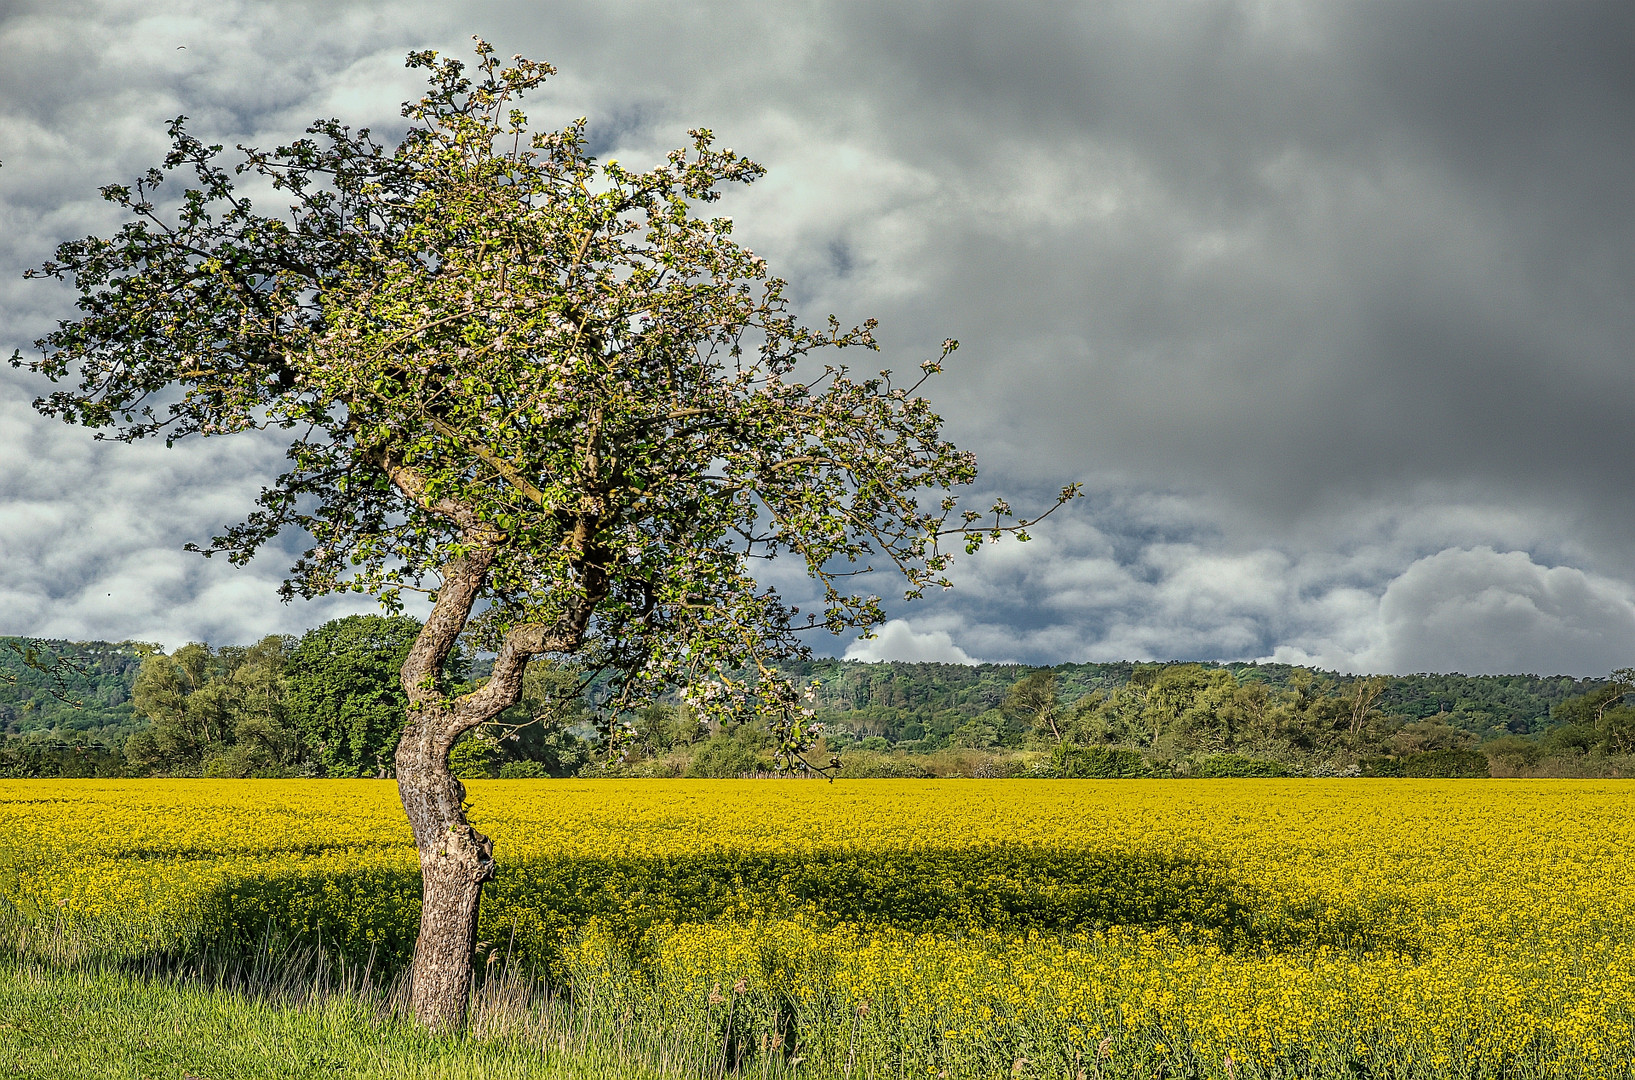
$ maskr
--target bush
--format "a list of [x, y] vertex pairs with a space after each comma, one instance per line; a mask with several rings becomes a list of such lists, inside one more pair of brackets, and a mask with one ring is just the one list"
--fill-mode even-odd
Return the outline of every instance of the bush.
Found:
[[1513, 736], [1508, 736], [1491, 741], [1480, 748], [1494, 765], [1508, 769], [1513, 772], [1528, 768], [1538, 763], [1544, 756], [1544, 750], [1539, 744], [1530, 740]]
[[461, 735], [454, 744], [449, 754], [449, 767], [454, 776], [460, 779], [491, 779], [501, 775], [502, 753], [494, 740], [476, 732], [468, 732]]
[[499, 779], [537, 779], [552, 778], [552, 772], [543, 762], [522, 760], [505, 762], [499, 769]]
[[843, 764], [837, 775], [841, 778], [852, 779], [877, 778], [929, 778], [933, 774], [918, 763], [904, 756], [893, 756], [871, 753], [854, 753], [843, 756]]
[[699, 744], [691, 759], [686, 775], [695, 778], [734, 778], [745, 774], [770, 771], [772, 762], [763, 756], [752, 734], [741, 729], [739, 733], [715, 735]]
[[1290, 768], [1281, 762], [1235, 754], [1220, 754], [1207, 757], [1201, 760], [1194, 775], [1201, 778], [1264, 778], [1287, 777], [1294, 774]]
[[1052, 770], [1056, 776], [1064, 778], [1138, 778], [1151, 775], [1139, 751], [1114, 747], [1085, 747], [1064, 743], [1056, 747], [1051, 756]]
[[1569, 723], [1550, 729], [1541, 741], [1541, 749], [1545, 757], [1565, 757], [1574, 754], [1587, 754], [1598, 742], [1596, 731], [1590, 726]]
[[1407, 756], [1404, 760], [1403, 775], [1416, 778], [1480, 778], [1490, 776], [1490, 767], [1486, 755], [1478, 751], [1450, 749], [1426, 752]]
[[1394, 758], [1388, 757], [1365, 758], [1361, 763], [1363, 775], [1377, 777], [1438, 778], [1485, 778], [1491, 775], [1487, 754], [1478, 751], [1448, 749], [1409, 754]]

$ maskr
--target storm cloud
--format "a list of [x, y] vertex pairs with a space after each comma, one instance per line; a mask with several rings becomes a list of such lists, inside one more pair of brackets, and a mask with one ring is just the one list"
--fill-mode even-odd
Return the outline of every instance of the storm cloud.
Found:
[[[1067, 480], [1085, 480], [1090, 496], [1041, 525], [1033, 543], [992, 549], [960, 566], [953, 591], [890, 611], [898, 621], [848, 655], [1022, 660], [1282, 658], [1349, 670], [1600, 673], [1635, 659], [1635, 501], [1624, 492], [1635, 440], [1625, 415], [1635, 392], [1635, 13], [1627, 4], [1129, 3], [1122, 4], [562, 3], [13, 3], [0, 13], [0, 304], [0, 347], [22, 347], [70, 311], [63, 291], [17, 277], [61, 239], [110, 227], [95, 187], [131, 176], [163, 153], [163, 120], [183, 112], [214, 142], [276, 143], [320, 115], [396, 130], [396, 103], [418, 91], [401, 58], [410, 47], [465, 52], [472, 33], [561, 69], [530, 112], [543, 125], [587, 114], [598, 153], [640, 165], [703, 125], [772, 172], [726, 203], [743, 241], [769, 258], [810, 319], [881, 317], [887, 364], [910, 366], [952, 336], [963, 346], [932, 392], [956, 442], [978, 452], [983, 493], [1040, 506]], [[37, 382], [10, 370], [0, 377], [0, 632], [240, 641], [316, 623], [346, 604], [278, 607], [279, 551], [239, 572], [178, 553], [244, 511], [277, 466], [277, 446], [253, 441], [177, 449], [107, 446], [30, 413]]]

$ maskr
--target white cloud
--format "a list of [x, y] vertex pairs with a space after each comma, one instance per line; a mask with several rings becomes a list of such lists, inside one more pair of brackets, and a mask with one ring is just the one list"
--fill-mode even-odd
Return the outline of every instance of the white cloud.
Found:
[[[1373, 535], [1347, 549], [1240, 547], [1209, 530], [1209, 508], [1163, 496], [1156, 511], [1143, 507], [1145, 496], [1104, 496], [1051, 522], [1031, 544], [1002, 544], [956, 566], [954, 590], [902, 608], [920, 628], [944, 631], [965, 649], [995, 661], [1034, 662], [1171, 659], [1250, 660], [1310, 665], [1343, 672], [1441, 671], [1597, 675], [1635, 660], [1635, 590], [1615, 579], [1523, 550], [1498, 551], [1504, 536], [1542, 536], [1540, 524], [1512, 514], [1475, 512], [1439, 518], [1414, 511], [1378, 523]], [[1488, 542], [1446, 543], [1451, 537], [1485, 537]]]
[[894, 619], [883, 624], [870, 639], [854, 641], [846, 650], [843, 658], [870, 663], [888, 661], [919, 663], [930, 662], [964, 664], [978, 663], [954, 643], [949, 633], [941, 630], [916, 632], [906, 620]]
[[1358, 656], [1358, 663], [1385, 671], [1458, 671], [1470, 674], [1600, 675], [1635, 661], [1635, 605], [1628, 585], [1566, 566], [1543, 567], [1523, 551], [1497, 552], [1489, 546], [1470, 549], [1448, 549], [1417, 561], [1388, 585], [1379, 603], [1381, 645]]
[[[0, 634], [85, 639], [155, 641], [170, 649], [193, 639], [219, 644], [252, 642], [269, 633], [300, 633], [333, 617], [379, 610], [373, 599], [352, 594], [281, 605], [276, 590], [302, 537], [287, 535], [244, 568], [183, 551], [184, 542], [204, 543], [253, 508], [255, 494], [283, 465], [281, 445], [263, 435], [186, 441], [170, 449], [155, 441], [132, 445], [92, 441], [85, 431], [36, 415], [22, 401], [21, 379], [7, 368], [0, 372], [0, 389], [14, 400], [0, 402], [0, 420], [11, 439], [0, 447]], [[424, 604], [411, 595], [406, 603], [414, 614], [423, 615]]]

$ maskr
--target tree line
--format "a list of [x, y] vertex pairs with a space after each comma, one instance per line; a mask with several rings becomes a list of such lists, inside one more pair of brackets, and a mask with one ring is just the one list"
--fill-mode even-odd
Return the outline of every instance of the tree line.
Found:
[[[990, 775], [1283, 775], [1525, 772], [1550, 762], [1612, 762], [1635, 753], [1634, 673], [1622, 670], [1608, 679], [1438, 675], [1351, 677], [1285, 665], [1154, 663], [1071, 664], [1035, 669], [1014, 665], [872, 664], [816, 659], [788, 666], [789, 678], [810, 685], [822, 739], [812, 752], [847, 775], [931, 775], [986, 769]], [[332, 621], [301, 636], [269, 636], [250, 646], [185, 645], [170, 653], [146, 644], [35, 642], [32, 666], [21, 648], [0, 651], [0, 774], [19, 776], [387, 777], [408, 704], [398, 672], [422, 625], [412, 617], [357, 616]], [[673, 692], [634, 706], [617, 703], [607, 680], [535, 660], [526, 671], [519, 703], [454, 744], [452, 766], [461, 777], [738, 776], [771, 770], [774, 737], [764, 724], [708, 718]], [[452, 653], [444, 675], [456, 690], [482, 686], [493, 660], [463, 649]], [[57, 658], [73, 663], [74, 676], [63, 683]]]

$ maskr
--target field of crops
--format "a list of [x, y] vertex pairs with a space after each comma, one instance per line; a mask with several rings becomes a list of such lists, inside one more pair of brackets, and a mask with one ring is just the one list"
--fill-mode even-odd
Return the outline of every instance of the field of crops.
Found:
[[[719, 1050], [722, 1065], [771, 1061], [821, 1075], [1631, 1077], [1635, 1050], [1635, 786], [1614, 781], [1242, 781], [471, 782], [474, 822], [495, 838], [502, 873], [485, 898], [482, 932], [498, 967], [533, 967], [584, 1001]], [[301, 935], [335, 953], [397, 964], [412, 946], [417, 907], [413, 852], [392, 784], [368, 781], [0, 781], [0, 892], [13, 949], [133, 957], [203, 948], [253, 950], [277, 935]]]

